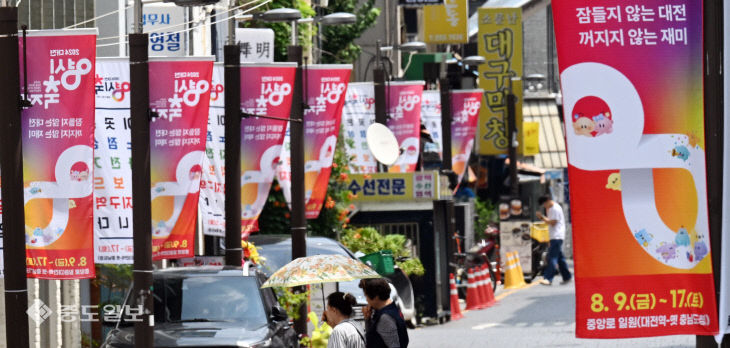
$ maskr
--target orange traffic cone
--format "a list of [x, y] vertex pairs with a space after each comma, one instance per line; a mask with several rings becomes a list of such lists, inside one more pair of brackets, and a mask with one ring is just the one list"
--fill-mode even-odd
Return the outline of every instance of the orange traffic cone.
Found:
[[453, 273], [450, 273], [449, 281], [450, 287], [450, 294], [451, 316], [451, 320], [457, 320], [463, 318], [463, 316], [460, 310], [460, 306], [459, 301], [458, 294], [455, 283], [455, 279]]
[[485, 304], [487, 307], [491, 307], [492, 305], [496, 304], [496, 300], [494, 296], [494, 293], [492, 288], [491, 277], [489, 276], [489, 272], [487, 268], [488, 267], [490, 267], [486, 265], [482, 265], [482, 270], [485, 275], [485, 284], [484, 288], [485, 294]]
[[466, 302], [466, 310], [473, 310], [480, 309], [481, 300], [480, 300], [478, 291], [476, 287], [476, 281], [474, 277], [474, 271], [471, 267], [468, 271], [468, 280]]
[[491, 286], [491, 282], [487, 281], [487, 277], [489, 277], [485, 274], [489, 272], [482, 267], [477, 266], [476, 268], [479, 280], [479, 287], [482, 303], [482, 308], [486, 308], [489, 307], [488, 302], [487, 292], [486, 291], [487, 284], [488, 282]]

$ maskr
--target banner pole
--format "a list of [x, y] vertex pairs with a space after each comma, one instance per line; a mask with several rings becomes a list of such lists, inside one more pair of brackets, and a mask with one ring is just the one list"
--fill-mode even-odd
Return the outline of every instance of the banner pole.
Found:
[[448, 78], [444, 77], [439, 79], [439, 83], [441, 104], [442, 150], [442, 171], [448, 174], [452, 171], [452, 151], [451, 147], [452, 143], [451, 132], [452, 115], [451, 100], [451, 91]]
[[241, 266], [242, 262], [241, 229], [241, 114], [240, 106], [241, 94], [240, 80], [241, 76], [240, 59], [240, 47], [229, 41], [228, 45], [224, 46], [225, 116], [225, 166], [226, 170], [225, 177], [225, 264], [232, 266]]
[[14, 7], [0, 7], [0, 63], [4, 68], [0, 70], [0, 81], [4, 81], [0, 86], [0, 138], [2, 142], [0, 154], [0, 165], [3, 181], [1, 196], [3, 204], [3, 235], [5, 275], [5, 303], [6, 343], [8, 347], [29, 347], [29, 330], [27, 310], [28, 299], [26, 277], [25, 218], [24, 214], [22, 140], [20, 94], [20, 69], [18, 55], [19, 50], [17, 30], [18, 9]]
[[[304, 104], [303, 95], [302, 46], [298, 45], [289, 45], [287, 52], [289, 61], [297, 63], [290, 119], [291, 183], [291, 211], [292, 259], [306, 256], [306, 229], [304, 181], [304, 131], [303, 112]], [[307, 330], [306, 319], [307, 310], [306, 306], [301, 306], [299, 312], [300, 316], [295, 322], [295, 329], [298, 334], [306, 334]]]
[[151, 246], [152, 242], [151, 205], [150, 131], [149, 84], [148, 43], [148, 34], [143, 34], [141, 25], [142, 9], [141, 0], [134, 0], [134, 33], [129, 35], [130, 69], [130, 112], [131, 122], [132, 172], [136, 173], [132, 179], [133, 213], [133, 279], [134, 283], [133, 294], [136, 298], [135, 306], [142, 306], [143, 310], [142, 320], [134, 323], [135, 340], [135, 347], [153, 347], [153, 332], [154, 326], [153, 303], [151, 294], [152, 286], [152, 263]]
[[[721, 278], [722, 257], [728, 257], [721, 254], [722, 250], [723, 162], [723, 140], [724, 136], [723, 115], [723, 87], [723, 76], [722, 72], [723, 46], [723, 2], [717, 1], [703, 1], [703, 31], [705, 66], [704, 73], [704, 118], [707, 177], [707, 197], [710, 238], [710, 245], [715, 289], [718, 307], [721, 299], [720, 286]], [[719, 347], [714, 336], [696, 336], [696, 347], [701, 348]], [[729, 347], [730, 343], [726, 338], [721, 347]], [[725, 330], [720, 326], [720, 333]]]

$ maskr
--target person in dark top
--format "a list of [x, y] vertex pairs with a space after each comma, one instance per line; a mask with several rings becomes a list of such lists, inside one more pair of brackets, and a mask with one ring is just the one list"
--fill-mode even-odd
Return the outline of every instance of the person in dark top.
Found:
[[363, 289], [368, 305], [363, 308], [363, 313], [366, 323], [366, 335], [365, 339], [367, 348], [407, 348], [409, 340], [405, 322], [399, 308], [393, 302], [390, 298], [390, 287], [387, 281], [381, 277], [377, 279], [366, 279], [361, 281], [360, 286]]

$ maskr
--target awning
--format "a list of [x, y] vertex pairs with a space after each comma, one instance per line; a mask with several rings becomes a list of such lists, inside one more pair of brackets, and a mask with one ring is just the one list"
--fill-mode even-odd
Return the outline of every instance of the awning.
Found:
[[523, 100], [523, 121], [528, 122], [537, 122], [540, 124], [539, 145], [539, 154], [534, 156], [534, 165], [543, 169], [563, 168], [567, 168], [567, 161], [564, 131], [563, 125], [560, 118], [555, 98], [546, 97], [548, 98], [527, 98]]

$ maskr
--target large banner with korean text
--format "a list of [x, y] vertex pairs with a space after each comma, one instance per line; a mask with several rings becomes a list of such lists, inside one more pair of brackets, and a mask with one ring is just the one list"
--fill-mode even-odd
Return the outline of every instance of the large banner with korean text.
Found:
[[477, 41], [479, 55], [485, 57], [486, 63], [479, 66], [479, 87], [485, 90], [485, 101], [480, 110], [478, 134], [479, 134], [478, 153], [482, 155], [495, 155], [507, 153], [509, 143], [507, 132], [507, 103], [506, 94], [510, 92], [516, 96], [515, 114], [518, 143], [521, 143], [522, 105], [523, 46], [522, 17], [522, 8], [478, 8], [478, 15], [479, 28]]
[[[312, 65], [306, 67], [304, 73], [304, 101], [309, 106], [304, 113], [304, 160], [306, 219], [312, 219], [317, 218], [325, 200], [328, 183], [335, 152], [347, 87], [352, 69], [352, 65]], [[291, 182], [289, 137], [287, 136], [282, 154], [283, 164], [279, 169], [279, 182], [282, 187], [287, 202], [291, 202]]]
[[553, 2], [566, 128], [576, 278], [576, 336], [584, 338], [619, 338], [683, 334], [694, 335], [712, 335], [718, 332], [718, 325], [711, 258], [706, 183], [704, 116], [703, 107], [703, 48], [702, 1], [678, 0], [650, 0], [637, 3], [623, 0], [575, 1]]
[[424, 152], [429, 151], [433, 151], [438, 152], [439, 156], [442, 156], [443, 146], [442, 134], [441, 127], [442, 129], [441, 121], [442, 117], [440, 91], [438, 90], [425, 90], [422, 95], [421, 110], [421, 122], [426, 128], [430, 134], [436, 148], [432, 149], [424, 148]]
[[375, 105], [374, 86], [372, 82], [363, 82], [359, 83], [350, 83], [348, 86], [342, 118], [343, 120], [343, 136], [345, 140], [345, 147], [347, 155], [355, 158], [351, 161], [350, 168], [351, 173], [373, 173], [377, 172], [377, 162], [370, 151], [367, 143], [366, 136], [368, 127], [375, 122]]
[[467, 170], [470, 155], [474, 146], [475, 136], [479, 113], [483, 92], [480, 88], [473, 90], [454, 90], [451, 94], [451, 109], [452, 117], [451, 130], [452, 166], [453, 170], [458, 176], [459, 183]]
[[387, 126], [394, 134], [398, 141], [401, 154], [395, 164], [388, 168], [388, 172], [411, 172], [415, 171], [418, 161], [420, 147], [421, 105], [424, 81], [399, 81], [387, 83], [386, 91], [388, 103], [386, 109], [388, 117]]
[[202, 169], [202, 162], [205, 155], [206, 127], [208, 119], [213, 62], [211, 58], [152, 59], [149, 64], [150, 98], [150, 107], [157, 115], [150, 124], [151, 150], [151, 180], [152, 238], [153, 260], [173, 258], [192, 257]]
[[96, 262], [102, 264], [133, 264], [132, 195], [130, 97], [129, 62], [127, 58], [99, 58], [96, 63], [95, 89], [96, 111], [96, 122], [94, 148], [94, 252]]
[[225, 237], [225, 198], [224, 194], [225, 152], [225, 137], [224, 118], [225, 110], [224, 95], [225, 91], [224, 82], [224, 68], [222, 64], [216, 63], [213, 69], [211, 85], [210, 101], [206, 139], [205, 157], [203, 158], [202, 175], [200, 187], [199, 208], [203, 234], [221, 237]]
[[28, 277], [44, 279], [78, 279], [95, 277], [93, 251], [93, 188], [92, 175], [94, 156], [93, 152], [94, 130], [94, 67], [96, 56], [96, 29], [57, 31], [29, 31], [24, 48], [24, 40], [20, 40], [20, 58], [27, 61], [27, 82], [21, 77], [21, 92], [26, 92], [31, 105], [22, 111], [25, 232]]
[[241, 69], [241, 110], [250, 115], [258, 115], [279, 118], [283, 120], [249, 116], [241, 120], [241, 184], [242, 238], [247, 239], [251, 232], [258, 231], [258, 218], [265, 204], [280, 161], [280, 157], [287, 127], [293, 97], [296, 69], [296, 63], [278, 63], [274, 64], [244, 64]]

